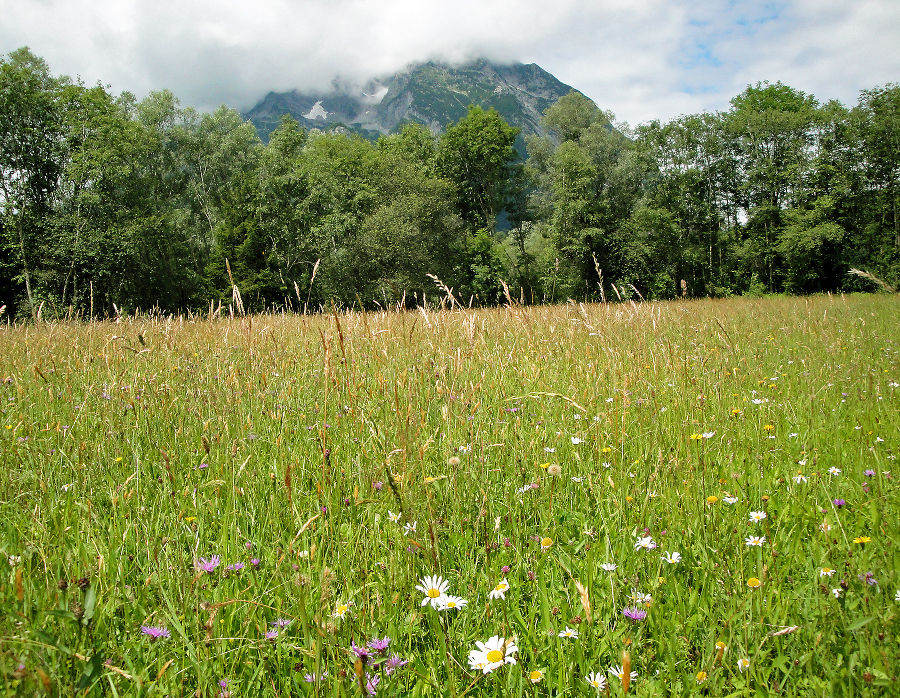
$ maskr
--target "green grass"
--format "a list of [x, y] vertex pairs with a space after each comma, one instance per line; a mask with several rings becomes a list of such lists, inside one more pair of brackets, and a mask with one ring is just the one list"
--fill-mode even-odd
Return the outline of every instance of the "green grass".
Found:
[[[898, 691], [900, 555], [896, 453], [900, 444], [900, 304], [895, 296], [830, 297], [523, 308], [470, 311], [125, 321], [115, 324], [45, 324], [0, 329], [0, 669], [5, 695], [344, 695], [360, 695], [356, 669], [381, 678], [378, 695], [441, 696], [597, 695], [584, 676], [601, 671], [615, 696], [625, 689], [607, 670], [629, 654], [633, 695], [885, 695]], [[469, 652], [494, 635], [515, 639], [517, 663], [486, 674], [469, 669]], [[420, 579], [440, 573], [468, 606], [443, 613], [421, 605]], [[384, 635], [406, 665], [387, 676], [381, 657], [356, 667], [350, 647]], [[631, 622], [621, 614], [633, 592], [652, 595], [645, 621]], [[165, 626], [171, 637], [151, 641], [141, 626]], [[502, 601], [487, 595], [504, 576], [511, 587]], [[196, 565], [215, 554], [222, 562], [211, 574]], [[652, 536], [657, 549], [634, 550], [642, 536]], [[668, 550], [683, 555], [678, 565], [662, 560]], [[744, 544], [751, 535], [766, 536], [760, 548]], [[308, 684], [303, 676], [327, 672], [323, 681]], [[579, 632], [573, 640], [557, 636], [567, 626]], [[767, 518], [751, 524], [750, 511], [766, 511]], [[267, 640], [279, 618], [291, 622]], [[352, 601], [343, 620], [334, 611]], [[575, 582], [585, 588], [589, 614]]]

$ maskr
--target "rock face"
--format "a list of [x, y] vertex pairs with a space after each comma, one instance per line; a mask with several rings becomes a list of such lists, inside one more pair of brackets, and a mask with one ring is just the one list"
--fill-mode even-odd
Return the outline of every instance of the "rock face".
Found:
[[305, 128], [328, 130], [339, 128], [357, 132], [368, 138], [397, 131], [408, 122], [424, 124], [436, 133], [465, 115], [470, 104], [496, 109], [508, 123], [521, 129], [522, 134], [546, 135], [539, 122], [543, 111], [572, 89], [535, 64], [499, 65], [480, 59], [463, 65], [451, 65], [433, 62], [412, 65], [406, 70], [385, 78], [373, 80], [361, 87], [335, 81], [328, 93], [305, 94], [294, 91], [283, 93], [270, 92], [244, 116], [253, 122], [264, 139], [277, 126], [282, 115], [289, 114]]

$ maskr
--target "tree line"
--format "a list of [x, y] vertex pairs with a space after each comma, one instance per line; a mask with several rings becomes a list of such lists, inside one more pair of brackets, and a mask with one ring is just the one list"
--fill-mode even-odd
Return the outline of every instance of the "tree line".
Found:
[[900, 277], [900, 86], [890, 85], [863, 91], [855, 108], [817, 99], [781, 83], [758, 83], [732, 99], [728, 111], [691, 115], [629, 129], [576, 91], [562, 98], [543, 115], [549, 137], [526, 136], [526, 153], [516, 152], [517, 132], [494, 111], [471, 106], [467, 115], [438, 135], [415, 123], [373, 142], [348, 132], [308, 132], [286, 116], [264, 144], [251, 124], [227, 106], [206, 114], [182, 105], [170, 91], [155, 92], [142, 100], [53, 75], [45, 62], [23, 47], [0, 58], [0, 304], [10, 316], [101, 316], [154, 309], [172, 313], [238, 303], [246, 310], [411, 306], [452, 296], [455, 303], [487, 305], [510, 299], [531, 303], [576, 299], [665, 298], [871, 289], [871, 280], [847, 273], [860, 268], [896, 287]]

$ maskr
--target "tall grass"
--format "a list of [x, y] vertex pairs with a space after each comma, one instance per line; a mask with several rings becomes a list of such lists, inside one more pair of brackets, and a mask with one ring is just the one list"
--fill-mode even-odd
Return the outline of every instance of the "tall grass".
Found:
[[[895, 457], [900, 436], [900, 304], [891, 296], [829, 296], [804, 299], [741, 300], [432, 311], [120, 321], [90, 325], [45, 323], [0, 329], [0, 553], [0, 670], [6, 695], [338, 695], [483, 696], [632, 694], [783, 695], [882, 695], [898, 691], [900, 555]], [[493, 635], [516, 647], [515, 662], [486, 673], [469, 665], [469, 653]], [[421, 580], [439, 574], [468, 605], [456, 611], [422, 606]], [[359, 658], [353, 647], [389, 636], [388, 652]], [[488, 595], [504, 577], [510, 586], [503, 599]], [[596, 671], [609, 683], [601, 690], [585, 679]], [[149, 628], [163, 628], [170, 636], [152, 639]], [[635, 549], [648, 536], [656, 548]]]

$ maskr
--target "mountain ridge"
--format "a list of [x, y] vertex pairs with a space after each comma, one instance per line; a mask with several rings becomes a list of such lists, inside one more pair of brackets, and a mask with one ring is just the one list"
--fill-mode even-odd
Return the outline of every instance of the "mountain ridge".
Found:
[[400, 130], [407, 123], [419, 123], [437, 133], [466, 115], [469, 105], [496, 109], [507, 122], [521, 129], [521, 135], [548, 135], [540, 122], [544, 110], [564, 95], [576, 90], [534, 63], [494, 63], [482, 57], [462, 64], [454, 64], [437, 61], [410, 64], [402, 71], [358, 85], [334, 80], [330, 91], [304, 93], [297, 90], [282, 92], [271, 91], [243, 116], [251, 121], [265, 140], [277, 126], [283, 114], [288, 114], [308, 129], [353, 131], [371, 139]]

